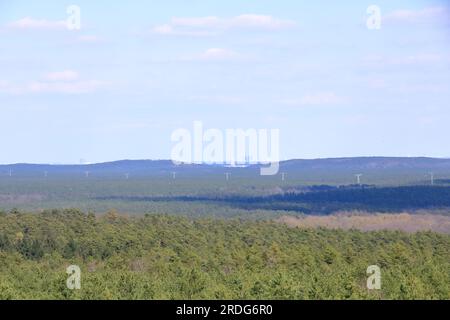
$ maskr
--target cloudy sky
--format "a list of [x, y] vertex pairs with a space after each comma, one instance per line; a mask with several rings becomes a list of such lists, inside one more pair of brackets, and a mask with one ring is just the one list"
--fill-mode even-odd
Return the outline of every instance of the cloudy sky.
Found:
[[[448, 1], [418, 0], [401, 1], [383, 0], [368, 1], [228, 0], [108, 1], [97, 0], [51, 1], [0, 0], [0, 163], [32, 162], [43, 163], [77, 163], [82, 159], [91, 162], [125, 159], [154, 159], [169, 158], [173, 144], [170, 139], [171, 133], [178, 128], [191, 129], [195, 120], [202, 121], [205, 128], [233, 128], [280, 129], [282, 159], [352, 156], [425, 156], [450, 157], [450, 5]], [[77, 5], [81, 10], [81, 30], [68, 30], [66, 21], [68, 5]], [[369, 29], [367, 8], [375, 3], [381, 10], [381, 29]]]

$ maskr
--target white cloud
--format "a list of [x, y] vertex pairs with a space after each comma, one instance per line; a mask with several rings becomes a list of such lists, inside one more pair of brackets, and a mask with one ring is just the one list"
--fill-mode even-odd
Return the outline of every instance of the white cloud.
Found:
[[80, 77], [79, 76], [78, 72], [71, 70], [64, 70], [66, 71], [54, 72], [48, 73], [44, 75], [44, 79], [48, 81], [72, 81], [76, 80]]
[[35, 19], [28, 17], [26, 17], [13, 22], [12, 22], [8, 24], [8, 27], [16, 29], [67, 29], [67, 22], [63, 20], [61, 21], [57, 21], [42, 19]]
[[439, 122], [439, 118], [438, 118], [434, 116], [424, 116], [417, 118], [417, 122], [422, 126], [429, 126], [434, 125]]
[[450, 63], [450, 56], [445, 56], [440, 54], [434, 53], [417, 53], [410, 55], [406, 56], [402, 56], [390, 57], [379, 55], [371, 55], [363, 58], [363, 64], [373, 67], [380, 67], [384, 68], [387, 66], [417, 65], [428, 66], [437, 65], [441, 63]]
[[439, 83], [435, 83], [429, 82], [431, 83], [408, 84], [398, 84], [395, 86], [388, 87], [392, 92], [404, 94], [416, 94], [420, 92], [422, 93], [433, 94], [450, 93], [448, 85], [443, 84]]
[[177, 27], [206, 28], [252, 28], [273, 29], [277, 29], [295, 26], [294, 21], [277, 19], [269, 15], [248, 14], [244, 14], [230, 18], [221, 18], [213, 16], [206, 17], [182, 18], [174, 17], [171, 21], [171, 25]]
[[79, 42], [88, 43], [97, 43], [101, 41], [99, 37], [94, 35], [82, 35], [77, 38], [78, 43]]
[[335, 93], [331, 92], [321, 92], [317, 93], [305, 95], [298, 99], [285, 99], [281, 101], [283, 104], [293, 106], [301, 106], [324, 105], [331, 105], [343, 103], [345, 99], [336, 95]]
[[203, 28], [207, 27], [211, 28], [217, 28], [223, 25], [224, 21], [224, 20], [214, 16], [210, 16], [208, 17], [198, 17], [188, 18], [176, 17], [172, 18], [171, 23], [171, 25], [180, 27], [190, 27]]
[[206, 31], [185, 30], [176, 28], [173, 26], [169, 24], [165, 24], [163, 25], [155, 26], [151, 31], [152, 33], [160, 35], [177, 36], [191, 36], [195, 37], [208, 36], [215, 34], [214, 33]]
[[435, 63], [443, 61], [444, 59], [441, 55], [437, 54], [419, 54], [415, 55], [412, 55], [405, 57], [403, 61], [400, 61], [406, 64], [412, 64]]
[[152, 29], [153, 31], [154, 32], [160, 34], [171, 34], [175, 31], [174, 30], [172, 26], [168, 24], [164, 24], [164, 25], [157, 26]]
[[41, 81], [33, 82], [25, 87], [25, 93], [51, 93], [74, 94], [91, 93], [104, 86], [106, 84], [100, 81], [94, 80], [89, 80], [85, 81], [63, 82], [43, 82]]
[[347, 125], [364, 125], [368, 124], [369, 120], [367, 116], [358, 114], [353, 114], [355, 115], [347, 115], [339, 118], [342, 119], [338, 122], [341, 122]]
[[371, 89], [383, 89], [387, 87], [387, 84], [385, 79], [383, 78], [373, 77], [366, 79], [366, 82]]
[[295, 22], [288, 20], [280, 20], [268, 15], [246, 14], [235, 17], [231, 21], [230, 26], [235, 27], [242, 28], [240, 27], [251, 28], [276, 29], [286, 28], [295, 26]]
[[226, 30], [235, 29], [250, 29], [277, 30], [292, 27], [296, 25], [295, 21], [278, 19], [270, 15], [248, 14], [241, 15], [229, 18], [220, 18], [215, 16], [199, 17], [175, 17], [168, 23], [157, 26], [152, 29], [152, 32], [161, 35], [175, 35], [202, 36], [213, 35]]
[[22, 92], [22, 88], [19, 87], [12, 84], [12, 83], [5, 81], [0, 81], [0, 93], [13, 94], [19, 94]]
[[41, 80], [31, 82], [17, 85], [4, 81], [0, 81], [0, 93], [13, 94], [13, 95], [34, 94], [48, 93], [69, 94], [76, 94], [91, 93], [105, 87], [107, 83], [102, 81], [94, 80], [80, 80], [79, 77], [78, 72], [70, 70], [58, 72], [46, 73]]
[[383, 21], [388, 22], [405, 22], [412, 23], [435, 22], [442, 19], [444, 21], [450, 18], [450, 10], [445, 7], [429, 7], [421, 10], [400, 10], [394, 11], [390, 13], [383, 17]]
[[209, 48], [211, 49], [207, 49], [204, 53], [200, 55], [200, 60], [232, 60], [237, 58], [240, 56], [235, 52], [233, 51], [228, 49], [218, 48]]
[[180, 61], [202, 61], [206, 62], [208, 61], [212, 62], [227, 61], [235, 61], [244, 59], [244, 57], [238, 53], [232, 50], [224, 48], [210, 48], [198, 54], [189, 56], [185, 56], [178, 59]]
[[240, 104], [244, 102], [246, 100], [242, 97], [237, 96], [221, 95], [200, 95], [196, 96], [191, 96], [186, 100], [201, 103], [208, 103], [225, 104], [229, 105], [230, 104]]

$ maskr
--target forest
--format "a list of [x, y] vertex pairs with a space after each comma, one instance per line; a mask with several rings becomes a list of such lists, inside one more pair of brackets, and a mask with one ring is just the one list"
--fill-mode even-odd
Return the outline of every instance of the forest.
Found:
[[403, 210], [436, 209], [450, 208], [450, 187], [442, 186], [399, 186], [395, 187], [359, 186], [339, 186], [319, 185], [308, 187], [290, 187], [285, 189], [279, 188], [279, 192], [271, 195], [231, 194], [218, 194], [171, 196], [118, 196], [96, 197], [96, 201], [115, 201], [139, 203], [145, 202], [164, 203], [175, 201], [182, 203], [211, 203], [226, 207], [247, 210], [283, 211], [304, 214], [329, 214], [343, 210], [363, 210], [369, 212], [377, 211], [386, 212], [394, 212]]
[[[430, 232], [405, 233], [398, 231], [375, 231], [371, 232], [295, 228], [269, 221], [253, 221], [237, 219], [190, 218], [165, 215], [123, 216], [114, 211], [98, 216], [75, 209], [45, 210], [38, 213], [30, 213], [14, 210], [0, 213], [0, 299], [450, 299], [450, 235]], [[66, 267], [77, 264], [81, 269], [81, 290], [70, 290], [66, 285]], [[366, 270], [372, 264], [381, 268], [381, 290], [368, 290]]]
[[[450, 207], [450, 187], [442, 186], [407, 186], [387, 187], [365, 186], [349, 186], [337, 187], [323, 185], [325, 186], [316, 186], [299, 192], [293, 191], [262, 197], [237, 196], [220, 199], [226, 203], [230, 203], [235, 206], [248, 209], [285, 210], [295, 211], [310, 214], [329, 214], [341, 210], [357, 210], [391, 212], [401, 210], [434, 209], [446, 208]], [[203, 202], [209, 198], [202, 198]]]

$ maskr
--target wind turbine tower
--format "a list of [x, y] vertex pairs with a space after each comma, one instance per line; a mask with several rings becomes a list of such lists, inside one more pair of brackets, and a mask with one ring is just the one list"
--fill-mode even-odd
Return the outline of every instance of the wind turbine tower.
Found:
[[357, 174], [355, 175], [356, 177], [358, 186], [359, 185], [361, 185], [361, 177], [364, 175], [362, 174]]

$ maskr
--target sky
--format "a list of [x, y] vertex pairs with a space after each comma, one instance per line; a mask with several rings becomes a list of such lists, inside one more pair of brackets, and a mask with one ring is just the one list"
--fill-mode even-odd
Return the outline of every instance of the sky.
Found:
[[[450, 157], [450, 2], [439, 0], [304, 1], [294, 0], [227, 0], [108, 1], [104, 0], [42, 1], [0, 0], [0, 163], [63, 163], [100, 162], [124, 159], [169, 159], [173, 145], [171, 134], [180, 127], [192, 130], [194, 121], [201, 121], [205, 129], [280, 129], [280, 159], [361, 156], [415, 156]], [[80, 29], [68, 30], [66, 21], [70, 4], [80, 8]], [[375, 4], [381, 13], [380, 29], [368, 28], [367, 21], [373, 14], [366, 9]]]

